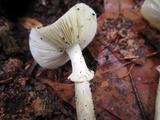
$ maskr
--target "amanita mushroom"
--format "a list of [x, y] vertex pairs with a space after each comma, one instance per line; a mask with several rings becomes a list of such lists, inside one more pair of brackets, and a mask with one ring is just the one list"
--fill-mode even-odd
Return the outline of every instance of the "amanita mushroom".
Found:
[[[156, 96], [155, 109], [155, 113], [154, 120], [160, 120], [160, 76], [159, 78], [157, 90]], [[160, 65], [156, 67], [156, 69], [160, 74]]]
[[92, 96], [90, 88], [90, 84], [89, 82], [94, 76], [94, 72], [88, 68], [85, 62], [85, 60], [82, 54], [82, 50], [91, 42], [95, 35], [97, 28], [97, 22], [96, 13], [87, 5], [83, 3], [79, 3], [74, 6], [60, 18], [55, 22], [52, 24], [45, 27], [37, 28], [32, 28], [30, 34], [30, 41], [29, 39], [30, 50], [36, 62], [41, 66], [45, 68], [53, 69], [63, 65], [64, 64], [69, 60], [69, 57], [71, 59], [72, 67], [72, 72], [70, 76], [67, 78], [71, 80], [71, 81], [75, 82], [75, 89], [76, 107], [78, 120], [94, 120], [95, 118], [93, 103]]
[[160, 0], [145, 0], [142, 5], [141, 8], [141, 13], [144, 18], [148, 21], [151, 26], [156, 28], [160, 30]]

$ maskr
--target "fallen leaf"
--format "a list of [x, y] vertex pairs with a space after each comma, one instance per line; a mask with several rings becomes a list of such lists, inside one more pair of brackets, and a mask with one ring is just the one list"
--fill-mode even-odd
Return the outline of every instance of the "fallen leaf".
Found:
[[23, 17], [19, 19], [19, 21], [22, 25], [24, 28], [29, 29], [33, 28], [34, 27], [42, 27], [42, 23], [37, 20], [33, 18], [25, 17]]
[[[97, 34], [94, 39], [92, 43], [88, 47], [88, 48], [94, 58], [98, 62], [93, 81], [92, 79], [93, 85], [92, 87], [94, 103], [96, 104], [96, 112], [99, 116], [102, 115], [99, 119], [107, 119], [109, 116], [103, 116], [104, 111], [114, 116], [113, 120], [121, 119], [124, 120], [146, 120], [146, 118], [150, 120], [154, 119], [154, 110], [156, 90], [157, 89], [158, 73], [155, 68], [156, 66], [160, 64], [159, 58], [154, 54], [154, 56], [146, 57], [155, 52], [156, 52], [154, 48], [145, 44], [145, 38], [140, 35], [140, 31], [143, 29], [151, 29], [141, 15], [139, 9], [132, 0], [127, 1], [121, 0], [105, 0], [104, 3], [105, 8], [105, 12], [98, 19], [98, 29]], [[104, 110], [98, 111], [100, 108]], [[116, 21], [120, 21], [119, 23]], [[130, 21], [132, 22], [125, 22]]]

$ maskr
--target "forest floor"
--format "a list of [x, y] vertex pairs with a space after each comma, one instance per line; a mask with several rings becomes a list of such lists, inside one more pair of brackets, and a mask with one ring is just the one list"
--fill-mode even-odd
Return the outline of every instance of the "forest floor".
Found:
[[[30, 22], [29, 17], [40, 22], [45, 26], [54, 22], [64, 14], [70, 8], [78, 2], [83, 2], [93, 8], [97, 14], [98, 22], [98, 28], [97, 33], [92, 43], [82, 51], [89, 68], [95, 71], [95, 77], [91, 82], [91, 86], [93, 94], [93, 99], [95, 106], [96, 116], [97, 120], [153, 120], [154, 112], [155, 98], [158, 78], [158, 74], [155, 68], [160, 62], [157, 54], [159, 50], [156, 44], [160, 41], [159, 32], [152, 28], [148, 27], [146, 21], [135, 22], [136, 17], [126, 17], [125, 14], [119, 14], [119, 17], [110, 17], [114, 14], [116, 16], [116, 9], [110, 10], [113, 4], [112, 0], [56, 0], [37, 0], [32, 8], [28, 9], [25, 21], [16, 22], [12, 22], [4, 18], [0, 18], [0, 120], [76, 120], [76, 110], [74, 96], [74, 83], [68, 80], [67, 78], [70, 74], [72, 70], [70, 60], [65, 65], [53, 70], [43, 68], [36, 64], [30, 52], [28, 43], [30, 30], [25, 26]], [[142, 1], [138, 0], [130, 0], [135, 9], [140, 7]], [[157, 40], [158, 42], [151, 41], [151, 39]], [[140, 13], [136, 13], [137, 17]], [[149, 29], [144, 30], [145, 27]], [[112, 14], [108, 14], [110, 11]]]

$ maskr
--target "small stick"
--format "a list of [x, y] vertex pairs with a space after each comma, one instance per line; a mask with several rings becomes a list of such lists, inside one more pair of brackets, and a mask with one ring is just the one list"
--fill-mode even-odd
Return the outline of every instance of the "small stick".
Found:
[[117, 68], [118, 67], [108, 70], [104, 71], [100, 74], [102, 74], [113, 71], [120, 70], [118, 69], [122, 68], [127, 65], [131, 64], [133, 62], [128, 62], [126, 63], [121, 66]]
[[145, 113], [145, 111], [140, 98], [136, 88], [135, 84], [133, 80], [132, 74], [130, 73], [129, 75], [132, 87], [135, 94], [136, 99], [138, 103], [138, 105], [140, 109], [142, 116], [143, 120], [147, 120]]
[[31, 65], [29, 69], [28, 70], [25, 75], [26, 77], [30, 77], [34, 70], [37, 64], [38, 63], [34, 60]]
[[12, 77], [10, 77], [4, 80], [0, 80], [0, 84], [5, 84], [9, 82], [14, 78]]
[[[140, 58], [140, 56], [132, 56], [134, 57], [129, 57], [121, 58], [117, 59], [120, 61], [123, 60], [136, 59]], [[155, 55], [159, 53], [157, 52], [152, 52], [154, 53], [147, 54], [146, 57], [150, 57]]]
[[129, 69], [126, 75], [125, 75], [121, 77], [117, 77], [111, 79], [121, 79], [128, 76], [130, 73], [132, 69], [135, 65], [136, 64], [132, 64], [132, 65]]
[[158, 52], [154, 52], [152, 53], [151, 53], [147, 55], [146, 56], [146, 57], [150, 57], [155, 55], [159, 53]]

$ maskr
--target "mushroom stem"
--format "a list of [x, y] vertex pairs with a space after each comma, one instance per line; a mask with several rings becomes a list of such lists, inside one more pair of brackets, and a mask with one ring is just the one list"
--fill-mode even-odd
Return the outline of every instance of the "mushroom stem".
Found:
[[68, 79], [75, 82], [75, 94], [76, 104], [77, 116], [78, 120], [95, 120], [95, 116], [93, 103], [91, 90], [89, 81], [93, 78], [94, 74], [94, 72], [88, 69], [87, 65], [86, 64], [83, 56], [81, 50], [80, 46], [77, 44], [76, 44], [70, 48], [66, 50], [71, 60], [72, 66], [72, 72]]
[[72, 72], [70, 76], [67, 78], [70, 79], [72, 81], [77, 82], [90, 81], [94, 76], [94, 72], [87, 67], [86, 63], [82, 54], [81, 48], [80, 48], [79, 44], [76, 44], [74, 45], [66, 50], [66, 51], [69, 56], [71, 60], [72, 66]]
[[75, 97], [76, 101], [77, 115], [78, 120], [95, 120], [95, 115], [93, 103], [91, 90], [90, 87], [90, 83], [87, 81], [83, 81], [85, 82], [77, 83], [75, 81]]
[[[160, 120], [160, 76], [159, 78], [157, 90], [156, 96], [155, 109], [155, 113], [154, 120]], [[156, 67], [156, 69], [160, 74], [160, 65]]]

